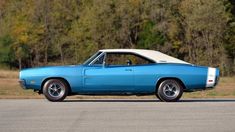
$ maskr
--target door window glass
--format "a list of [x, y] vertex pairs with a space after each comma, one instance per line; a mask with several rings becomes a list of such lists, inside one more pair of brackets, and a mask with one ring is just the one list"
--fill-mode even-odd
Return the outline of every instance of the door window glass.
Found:
[[152, 61], [141, 56], [129, 53], [107, 53], [106, 57], [105, 64], [110, 66], [114, 65], [112, 66], [118, 65], [122, 66], [125, 65], [123, 66], [134, 65], [142, 65], [156, 63]]

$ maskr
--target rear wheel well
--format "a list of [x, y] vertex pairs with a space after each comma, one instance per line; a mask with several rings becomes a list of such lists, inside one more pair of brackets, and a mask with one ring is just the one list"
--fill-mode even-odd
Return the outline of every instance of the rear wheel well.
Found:
[[68, 95], [72, 93], [72, 91], [70, 85], [67, 80], [61, 77], [52, 77], [44, 79], [41, 85], [41, 89], [40, 89], [39, 93], [42, 93], [44, 84], [49, 80], [52, 79], [57, 79], [61, 80], [66, 83], [67, 87], [68, 85], [69, 92], [68, 90]]
[[186, 88], [184, 84], [179, 78], [171, 77], [166, 77], [162, 78], [157, 81], [156, 88], [156, 92], [157, 94], [158, 88], [162, 81], [163, 82], [165, 80], [170, 79], [175, 80], [183, 87], [184, 91]]

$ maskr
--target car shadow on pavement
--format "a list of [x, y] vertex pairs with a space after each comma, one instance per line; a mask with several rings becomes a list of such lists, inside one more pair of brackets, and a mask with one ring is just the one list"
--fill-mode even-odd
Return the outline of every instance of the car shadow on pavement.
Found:
[[143, 99], [73, 99], [71, 100], [65, 100], [62, 102], [160, 102], [160, 101], [156, 99], [157, 100], [145, 99], [141, 100]]
[[[73, 99], [69, 100], [70, 99], [62, 101], [65, 102], [161, 102], [160, 100], [154, 99]], [[183, 99], [177, 102], [173, 102], [176, 103], [191, 102], [216, 102], [214, 103], [221, 102], [235, 102], [235, 99]]]
[[186, 99], [184, 100], [185, 99], [178, 101], [180, 102], [235, 102], [235, 99]]

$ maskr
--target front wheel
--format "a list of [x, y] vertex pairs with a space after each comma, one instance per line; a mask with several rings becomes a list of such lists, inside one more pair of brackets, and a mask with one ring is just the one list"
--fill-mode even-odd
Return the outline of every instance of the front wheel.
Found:
[[162, 101], [169, 102], [173, 102], [178, 101], [181, 97], [183, 93], [183, 88], [181, 84], [177, 81], [172, 79], [168, 79], [163, 81], [162, 81], [159, 86], [156, 94], [158, 98]]
[[63, 101], [66, 97], [68, 93], [68, 87], [66, 83], [62, 80], [58, 79], [49, 79], [51, 80], [47, 80], [43, 87], [43, 93], [48, 100], [51, 101], [55, 102], [58, 101]]

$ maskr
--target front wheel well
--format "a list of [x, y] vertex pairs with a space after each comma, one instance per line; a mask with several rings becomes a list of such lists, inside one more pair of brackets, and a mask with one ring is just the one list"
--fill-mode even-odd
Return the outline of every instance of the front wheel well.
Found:
[[73, 93], [72, 92], [70, 85], [67, 80], [61, 77], [52, 77], [44, 79], [41, 85], [41, 89], [40, 89], [39, 93], [42, 93], [44, 84], [49, 80], [52, 79], [57, 79], [61, 80], [67, 84], [65, 85], [67, 85], [69, 90], [68, 93], [69, 94]]
[[171, 79], [175, 80], [179, 83], [181, 83], [179, 84], [183, 87], [184, 91], [186, 88], [184, 84], [179, 78], [171, 77], [165, 77], [160, 79], [159, 79], [156, 84], [156, 94], [158, 89], [158, 88], [162, 81], [169, 79]]

